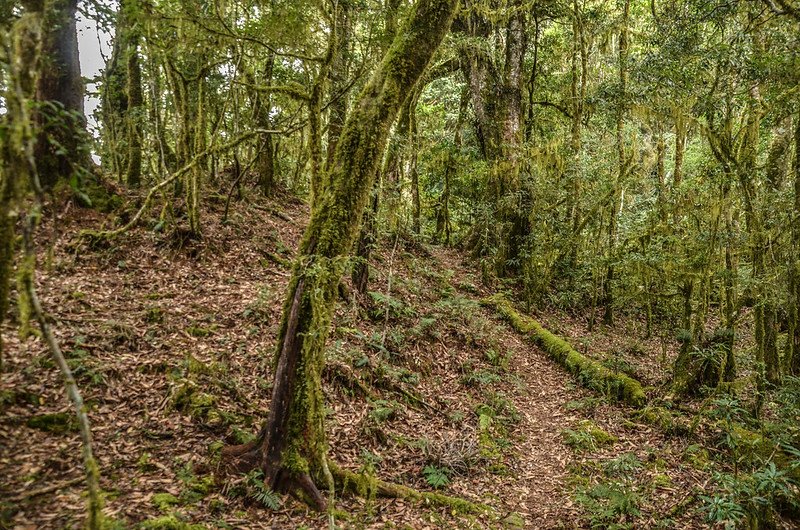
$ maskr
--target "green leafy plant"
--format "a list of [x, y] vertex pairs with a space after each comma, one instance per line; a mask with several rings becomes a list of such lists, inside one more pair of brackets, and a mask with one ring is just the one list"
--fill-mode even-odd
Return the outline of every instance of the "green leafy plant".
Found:
[[562, 431], [562, 434], [565, 444], [580, 452], [588, 452], [596, 450], [603, 446], [615, 443], [618, 439], [613, 435], [608, 433], [589, 420], [580, 423], [576, 429], [566, 429]]
[[488, 362], [494, 366], [506, 370], [510, 362], [511, 357], [510, 353], [501, 351], [498, 349], [490, 348], [485, 351], [485, 356]]
[[282, 499], [280, 495], [274, 492], [266, 486], [263, 480], [263, 472], [259, 470], [255, 470], [248, 474], [246, 482], [248, 492], [248, 497], [265, 507], [272, 510], [277, 510], [281, 508], [282, 504]]
[[613, 482], [602, 482], [594, 486], [579, 490], [576, 496], [576, 500], [584, 509], [591, 528], [616, 529], [634, 528], [633, 519], [641, 515], [640, 507], [642, 499], [632, 486], [624, 482], [611, 481]]
[[735, 501], [733, 497], [729, 495], [716, 495], [714, 496], [699, 496], [703, 503], [701, 510], [706, 516], [706, 521], [723, 527], [727, 530], [732, 530], [738, 527], [740, 523], [745, 517], [745, 511], [742, 505]]
[[369, 316], [375, 320], [381, 320], [387, 316], [391, 319], [396, 319], [414, 316], [415, 313], [414, 309], [406, 304], [401, 300], [395, 297], [386, 295], [376, 291], [370, 291], [368, 294], [375, 306]]
[[251, 301], [246, 307], [243, 312], [243, 316], [246, 318], [251, 318], [255, 320], [263, 319], [268, 317], [270, 313], [271, 299], [272, 295], [271, 286], [268, 284], [263, 284], [259, 289], [255, 300]]
[[499, 375], [491, 371], [485, 370], [477, 370], [466, 373], [461, 379], [461, 382], [466, 386], [487, 386], [498, 382], [502, 379]]
[[705, 495], [700, 497], [702, 504], [700, 511], [705, 514], [707, 521], [728, 528], [738, 528], [746, 519], [752, 527], [768, 527], [774, 524], [778, 505], [798, 507], [796, 491], [797, 486], [786, 470], [780, 470], [772, 460], [751, 473], [730, 474], [726, 473], [713, 473], [713, 479], [718, 488], [713, 495]]
[[369, 413], [369, 417], [376, 423], [383, 423], [394, 418], [397, 412], [397, 405], [396, 403], [384, 400], [377, 400], [372, 403], [372, 409]]
[[439, 489], [445, 487], [450, 484], [450, 476], [452, 472], [449, 468], [443, 467], [439, 467], [432, 465], [428, 465], [424, 467], [422, 472], [425, 479], [428, 484], [435, 489]]
[[642, 466], [642, 464], [638, 457], [633, 453], [625, 453], [606, 462], [603, 467], [604, 472], [608, 476], [624, 478], [631, 478]]

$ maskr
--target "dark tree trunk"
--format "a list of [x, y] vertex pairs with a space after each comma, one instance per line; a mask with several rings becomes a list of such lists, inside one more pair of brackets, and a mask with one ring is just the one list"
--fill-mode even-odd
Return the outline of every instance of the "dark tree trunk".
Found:
[[142, 163], [142, 148], [144, 101], [142, 89], [141, 68], [139, 57], [139, 34], [131, 34], [129, 44], [127, 62], [127, 129], [128, 151], [125, 182], [131, 187], [139, 187], [141, 183]]
[[[527, 47], [525, 11], [521, 7], [521, 2], [513, 1], [509, 7], [510, 16], [505, 22], [505, 44], [503, 65], [497, 66], [483, 47], [475, 45], [465, 47], [462, 56], [462, 66], [465, 78], [470, 91], [475, 118], [476, 133], [483, 156], [490, 165], [489, 195], [488, 199], [495, 207], [495, 216], [500, 228], [493, 240], [485, 241], [472, 250], [477, 254], [485, 254], [491, 245], [497, 248], [495, 267], [499, 275], [504, 275], [518, 268], [518, 259], [529, 228], [524, 204], [502, 199], [519, 191], [520, 149], [523, 136], [522, 125], [522, 99], [524, 58]], [[490, 39], [493, 25], [480, 14], [472, 12], [461, 21], [464, 30], [473, 39]], [[478, 242], [482, 238], [472, 238]]]
[[790, 254], [789, 298], [790, 302], [789, 327], [787, 362], [793, 375], [800, 376], [800, 111], [795, 116], [794, 130], [795, 156], [793, 169], [794, 173], [794, 218], [792, 226], [792, 246]]
[[375, 244], [377, 235], [377, 228], [376, 224], [380, 201], [380, 191], [379, 180], [375, 179], [370, 204], [364, 213], [364, 218], [361, 228], [361, 232], [357, 242], [355, 255], [356, 259], [354, 263], [351, 278], [355, 291], [362, 295], [366, 294], [368, 289], [370, 268], [369, 263], [371, 252]]
[[[275, 190], [276, 178], [275, 160], [276, 156], [276, 146], [272, 134], [264, 134], [258, 149], [256, 166], [259, 186], [263, 194], [268, 197], [272, 196]], [[255, 123], [260, 127], [267, 130], [271, 129], [272, 123], [270, 115], [272, 110], [271, 98], [269, 94], [251, 90], [250, 97], [253, 104], [253, 114]], [[263, 83], [268, 86], [272, 83], [275, 59], [275, 54], [270, 52], [267, 58]], [[255, 79], [249, 69], [246, 73], [249, 82], [253, 83]]]
[[44, 16], [42, 46], [42, 65], [36, 91], [36, 100], [41, 103], [34, 117], [39, 132], [34, 150], [40, 182], [45, 189], [50, 189], [60, 180], [76, 182], [88, 168], [89, 158], [85, 144], [84, 87], [80, 71], [76, 22], [77, 0], [58, 0], [48, 5]]
[[317, 508], [324, 509], [325, 501], [315, 484], [331, 480], [327, 459], [321, 374], [324, 366], [324, 349], [344, 263], [359, 233], [359, 227], [391, 125], [408, 91], [414, 87], [448, 29], [457, 4], [457, 0], [419, 0], [410, 13], [408, 22], [393, 43], [385, 58], [357, 99], [340, 137], [332, 163], [326, 172], [327, 187], [322, 188], [303, 238], [285, 303], [276, 359], [275, 382], [269, 416], [261, 435], [255, 443], [225, 451], [228, 456], [239, 456], [240, 468], [258, 467], [264, 471], [266, 484], [274, 490], [302, 490]]

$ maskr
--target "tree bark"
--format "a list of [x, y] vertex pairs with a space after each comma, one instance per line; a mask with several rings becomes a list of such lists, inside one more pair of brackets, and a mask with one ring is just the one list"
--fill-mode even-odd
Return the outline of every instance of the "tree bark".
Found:
[[[274, 139], [272, 134], [266, 134], [262, 136], [257, 155], [256, 167], [258, 174], [258, 183], [262, 193], [267, 197], [271, 197], [275, 190], [276, 182], [275, 165], [276, 151]], [[253, 119], [260, 128], [267, 130], [272, 129], [272, 121], [270, 116], [272, 109], [272, 103], [270, 94], [250, 89], [250, 96], [253, 106]], [[268, 86], [272, 83], [275, 59], [275, 54], [269, 51], [264, 69], [264, 78], [263, 83]], [[256, 82], [250, 69], [246, 69], [245, 74], [250, 83]]]
[[627, 69], [628, 55], [628, 29], [630, 9], [630, 0], [625, 0], [623, 7], [623, 17], [619, 40], [619, 55], [618, 59], [619, 79], [619, 99], [617, 107], [616, 134], [618, 168], [613, 184], [613, 191], [611, 195], [610, 213], [608, 229], [608, 257], [609, 261], [603, 285], [604, 301], [604, 309], [603, 322], [607, 325], [613, 325], [614, 319], [614, 285], [615, 272], [614, 261], [616, 256], [617, 218], [619, 214], [620, 188], [627, 172], [626, 149], [624, 139], [624, 123], [627, 106], [627, 87], [628, 73]]
[[285, 304], [276, 358], [275, 381], [268, 420], [256, 442], [245, 447], [231, 448], [225, 454], [239, 457], [240, 468], [258, 467], [264, 471], [266, 483], [274, 490], [301, 490], [316, 508], [323, 509], [326, 502], [315, 485], [327, 479], [330, 483], [324, 422], [324, 402], [321, 385], [321, 374], [324, 364], [324, 351], [338, 286], [346, 259], [359, 232], [359, 227], [390, 127], [408, 91], [413, 88], [448, 29], [457, 4], [457, 0], [419, 0], [412, 9], [405, 27], [398, 34], [381, 64], [359, 96], [345, 124], [331, 165], [326, 172], [329, 185], [322, 190], [303, 238]]
[[791, 373], [796, 376], [800, 376], [800, 111], [795, 115], [794, 132], [795, 154], [793, 171], [794, 175], [794, 194], [792, 232], [792, 247], [790, 251], [789, 278], [789, 297], [790, 303], [789, 326], [789, 335], [787, 341], [789, 345], [787, 356]]
[[44, 13], [42, 48], [42, 65], [37, 85], [36, 100], [41, 104], [33, 118], [38, 130], [36, 145], [34, 149], [40, 182], [44, 189], [50, 189], [61, 180], [78, 183], [83, 173], [88, 170], [89, 160], [88, 152], [84, 147], [85, 133], [84, 98], [84, 87], [80, 69], [76, 23], [77, 0], [56, 0], [51, 4], [42, 5]]
[[[493, 240], [483, 242], [481, 238], [472, 238], [478, 243], [472, 251], [482, 256], [490, 251], [489, 247], [496, 247], [495, 269], [498, 274], [505, 275], [517, 268], [520, 252], [529, 228], [524, 205], [502, 199], [520, 190], [519, 173], [521, 145], [523, 137], [522, 124], [522, 98], [524, 59], [527, 46], [526, 17], [520, 0], [513, 0], [508, 7], [509, 16], [504, 25], [505, 38], [504, 59], [502, 65], [497, 65], [484, 48], [476, 45], [467, 46], [462, 53], [462, 62], [465, 79], [470, 91], [475, 119], [476, 134], [484, 159], [489, 162], [490, 170], [487, 200], [495, 206], [495, 218], [501, 228], [496, 231]], [[489, 40], [494, 26], [479, 13], [473, 12], [465, 16], [461, 24], [471, 40], [480, 39]]]
[[125, 183], [131, 187], [139, 187], [141, 183], [142, 163], [142, 147], [144, 102], [142, 89], [141, 68], [139, 57], [139, 34], [132, 31], [129, 42], [127, 61], [127, 138], [128, 142], [127, 165], [125, 173]]
[[329, 73], [330, 83], [330, 89], [332, 101], [329, 107], [329, 113], [327, 137], [327, 156], [326, 167], [331, 165], [337, 144], [346, 120], [348, 108], [348, 100], [347, 87], [350, 61], [350, 52], [353, 23], [353, 17], [352, 8], [349, 0], [338, 0], [336, 7], [335, 19], [336, 23], [336, 40], [334, 56]]

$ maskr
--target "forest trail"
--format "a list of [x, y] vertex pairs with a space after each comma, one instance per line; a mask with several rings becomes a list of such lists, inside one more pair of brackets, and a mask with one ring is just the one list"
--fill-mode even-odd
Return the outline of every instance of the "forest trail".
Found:
[[[622, 405], [609, 403], [595, 393], [579, 386], [575, 380], [538, 347], [528, 342], [508, 325], [501, 321], [498, 330], [504, 348], [511, 352], [511, 378], [518, 377], [518, 383], [505, 387], [521, 416], [516, 432], [518, 461], [512, 481], [507, 487], [520, 501], [516, 509], [524, 518], [527, 528], [576, 528], [587, 524], [581, 509], [574, 501], [575, 489], [593, 483], [579, 478], [581, 472], [590, 477], [610, 462], [641, 461], [650, 463], [649, 469], [634, 469], [636, 476], [629, 479], [651, 483], [658, 500], [649, 508], [654, 512], [647, 520], [647, 527], [691, 528], [698, 524], [697, 520], [679, 518], [662, 520], [657, 514], [673, 511], [679, 515], [681, 503], [686, 501], [702, 477], [693, 468], [672, 461], [668, 464], [666, 456], [683, 453], [689, 443], [670, 438], [650, 426], [631, 419], [631, 411]], [[455, 250], [438, 248], [434, 251], [444, 268], [456, 271], [456, 277], [468, 277], [474, 273], [474, 265]], [[598, 439], [593, 442], [583, 438], [584, 426], [590, 431], [596, 428], [610, 436], [609, 440]], [[494, 293], [485, 286], [479, 295], [488, 296]], [[486, 311], [487, 318], [498, 318], [490, 311]], [[594, 447], [581, 447], [581, 443], [594, 444]], [[574, 326], [574, 322], [564, 322], [566, 327]]]
[[[576, 503], [576, 494], [608, 479], [607, 462], [635, 461], [624, 480], [643, 482], [654, 494], [638, 505], [650, 527], [680, 501], [702, 477], [676, 457], [686, 444], [630, 420], [625, 410], [578, 386], [570, 376], [478, 302], [494, 289], [477, 280], [474, 266], [456, 251], [406, 242], [396, 249], [380, 247], [374, 256], [370, 298], [365, 306], [340, 302], [329, 346], [325, 385], [330, 414], [327, 428], [333, 458], [351, 469], [374, 472], [381, 478], [427, 490], [439, 478], [442, 492], [491, 505], [497, 512], [487, 517], [463, 516], [444, 508], [390, 499], [339, 499], [341, 528], [440, 528], [569, 528], [587, 525], [586, 502]], [[101, 464], [107, 515], [131, 525], [149, 519], [199, 524], [204, 528], [327, 528], [326, 518], [289, 499], [276, 511], [254, 504], [245, 479], [215, 486], [204, 469], [220, 444], [244, 440], [256, 430], [269, 406], [270, 373], [265, 367], [272, 351], [291, 259], [308, 212], [301, 203], [285, 201], [244, 206], [224, 225], [215, 210], [203, 242], [179, 247], [171, 236], [138, 229], [107, 248], [91, 249], [70, 238], [57, 238], [51, 269], [42, 275], [41, 292], [91, 410], [97, 457]], [[3, 378], [0, 475], [9, 477], [1, 496], [13, 496], [80, 477], [79, 441], [71, 426], [58, 375], [38, 340], [21, 345], [9, 331], [8, 373]], [[80, 519], [82, 485], [74, 484], [55, 494], [28, 499], [3, 517], [13, 527], [64, 528]], [[60, 234], [72, 234], [104, 220], [67, 213]], [[685, 517], [670, 520], [674, 528], [693, 523]], [[424, 471], [448, 469], [444, 479]]]

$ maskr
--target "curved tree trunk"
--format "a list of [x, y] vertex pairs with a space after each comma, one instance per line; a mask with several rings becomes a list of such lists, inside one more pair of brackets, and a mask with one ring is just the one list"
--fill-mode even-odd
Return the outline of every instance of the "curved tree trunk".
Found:
[[381, 64], [359, 96], [344, 127], [326, 177], [327, 186], [322, 189], [303, 238], [285, 303], [276, 359], [275, 381], [269, 417], [257, 441], [247, 446], [229, 449], [225, 454], [239, 457], [239, 468], [261, 468], [265, 475], [265, 483], [275, 490], [301, 490], [318, 509], [324, 508], [325, 502], [315, 484], [329, 478], [324, 420], [324, 403], [321, 385], [321, 374], [324, 364], [324, 351], [338, 286], [346, 259], [359, 232], [359, 227], [390, 127], [408, 91], [413, 88], [448, 29], [458, 0], [419, 0], [411, 11], [407, 25], [397, 36]]

